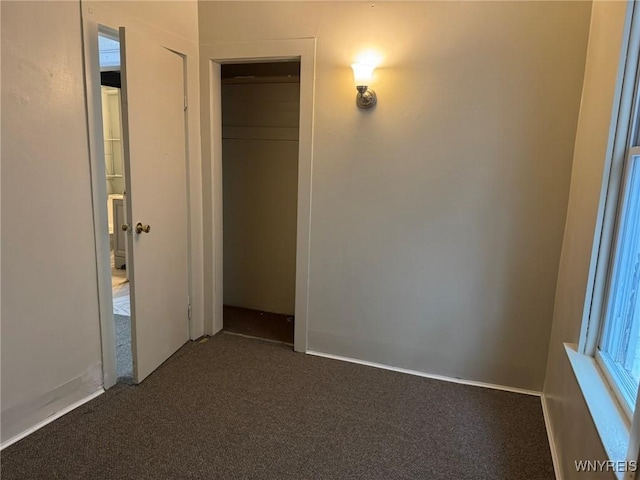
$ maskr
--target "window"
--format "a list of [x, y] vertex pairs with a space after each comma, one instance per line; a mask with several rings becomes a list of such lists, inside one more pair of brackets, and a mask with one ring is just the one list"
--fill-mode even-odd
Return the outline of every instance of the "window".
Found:
[[608, 260], [606, 266], [606, 284], [603, 301], [599, 313], [600, 334], [595, 354], [596, 360], [608, 379], [623, 408], [631, 419], [635, 408], [640, 380], [640, 150], [639, 141], [640, 115], [638, 105], [640, 97], [638, 90], [640, 84], [637, 74], [629, 80], [634, 83], [633, 101], [627, 119], [631, 119], [622, 130], [627, 132], [625, 141], [621, 167], [617, 176], [612, 171], [608, 202], [614, 202], [615, 207], [610, 218], [615, 218], [615, 223], [611, 222], [613, 234], [610, 238]]
[[634, 146], [630, 150], [625, 167], [625, 172], [618, 209], [618, 219], [614, 241], [613, 253], [609, 265], [609, 277], [602, 323], [603, 327], [596, 358], [611, 380], [625, 408], [630, 412], [634, 410], [640, 379], [640, 154], [640, 147]]

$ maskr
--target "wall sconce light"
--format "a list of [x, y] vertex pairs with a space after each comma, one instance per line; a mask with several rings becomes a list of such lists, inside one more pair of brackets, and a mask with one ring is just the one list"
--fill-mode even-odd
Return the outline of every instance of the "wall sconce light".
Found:
[[355, 86], [358, 92], [356, 99], [356, 103], [359, 108], [365, 109], [369, 109], [375, 106], [377, 102], [377, 97], [374, 91], [369, 88], [375, 67], [374, 65], [359, 63], [355, 63], [351, 65], [353, 70]]

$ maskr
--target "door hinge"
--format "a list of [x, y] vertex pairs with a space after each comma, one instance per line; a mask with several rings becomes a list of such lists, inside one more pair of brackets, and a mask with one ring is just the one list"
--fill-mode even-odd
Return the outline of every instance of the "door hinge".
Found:
[[187, 96], [184, 96], [184, 110], [186, 111], [188, 108], [188, 100]]
[[190, 296], [188, 296], [188, 319], [191, 320], [192, 316], [192, 308], [190, 298]]

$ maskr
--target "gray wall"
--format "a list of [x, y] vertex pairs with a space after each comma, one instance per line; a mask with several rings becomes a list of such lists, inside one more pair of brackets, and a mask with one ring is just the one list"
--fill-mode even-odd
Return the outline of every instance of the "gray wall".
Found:
[[[586, 2], [374, 2], [288, 2], [199, 2], [200, 44], [317, 37], [308, 329], [309, 349], [437, 374], [541, 391], [545, 372], [557, 274], [583, 74], [591, 4]], [[350, 66], [362, 50], [373, 48], [383, 56], [373, 86], [378, 95], [378, 107], [368, 113], [357, 110]], [[211, 169], [203, 158], [205, 173]]]
[[2, 293], [2, 441], [6, 440], [58, 410], [98, 390], [102, 382], [101, 356], [87, 132], [83, 81], [80, 12], [78, 4], [73, 2], [2, 2], [2, 264], [1, 271]]
[[293, 315], [295, 297], [297, 176], [298, 172], [298, 130], [300, 89], [298, 83], [224, 83], [222, 89], [223, 113], [223, 192], [224, 224], [224, 304], [283, 314]]
[[[560, 462], [561, 473], [568, 479], [576, 477], [574, 460], [589, 459], [608, 459], [595, 428], [563, 347], [563, 342], [578, 343], [581, 329], [599, 208], [612, 122], [626, 9], [626, 2], [594, 2], [582, 100], [577, 132], [569, 202], [561, 260], [558, 276], [553, 325], [546, 378], [543, 392], [551, 427], [550, 431]], [[604, 479], [602, 472], [591, 475], [584, 473], [579, 478]]]

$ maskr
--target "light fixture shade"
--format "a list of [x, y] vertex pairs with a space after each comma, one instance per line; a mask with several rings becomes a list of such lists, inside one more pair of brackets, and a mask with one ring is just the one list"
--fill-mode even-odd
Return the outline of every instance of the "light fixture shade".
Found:
[[355, 86], [369, 86], [371, 83], [375, 66], [370, 64], [355, 63], [351, 65], [353, 70]]

